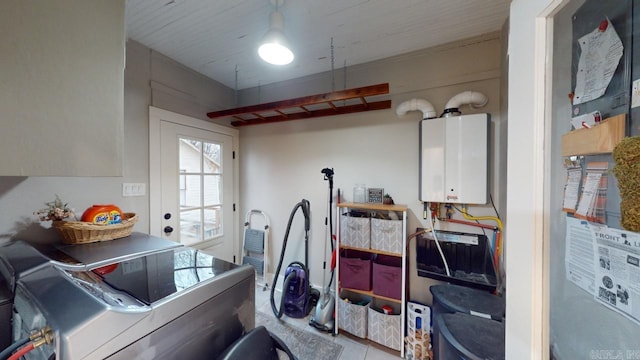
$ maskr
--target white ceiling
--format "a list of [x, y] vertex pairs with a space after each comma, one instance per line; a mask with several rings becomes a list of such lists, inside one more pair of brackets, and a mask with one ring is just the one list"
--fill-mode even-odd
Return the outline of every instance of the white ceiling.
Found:
[[337, 70], [347, 66], [369, 62], [499, 30], [508, 17], [510, 0], [291, 0], [279, 1], [279, 10], [285, 18], [284, 31], [292, 45], [296, 57], [293, 63], [280, 67], [265, 63], [257, 56], [257, 45], [268, 28], [268, 20], [276, 0], [127, 0], [126, 13], [127, 36], [233, 89], [243, 89], [332, 70], [332, 56], [331, 43], [333, 37], [333, 68]]

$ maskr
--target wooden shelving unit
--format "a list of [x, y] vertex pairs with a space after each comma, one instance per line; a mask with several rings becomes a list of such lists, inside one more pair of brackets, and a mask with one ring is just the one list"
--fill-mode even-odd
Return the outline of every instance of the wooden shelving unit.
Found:
[[364, 249], [356, 247], [351, 246], [341, 245], [340, 248], [342, 249], [346, 249], [364, 251], [375, 254], [389, 255], [390, 256], [402, 257], [404, 255], [397, 253], [391, 252], [374, 249]]
[[[342, 290], [357, 294], [373, 299], [378, 299], [399, 305], [400, 309], [400, 327], [399, 331], [401, 335], [400, 357], [405, 358], [404, 346], [406, 314], [406, 280], [406, 246], [407, 206], [403, 205], [389, 205], [374, 203], [341, 203], [337, 205], [338, 222], [337, 223], [337, 233], [341, 234], [340, 230], [342, 214], [347, 211], [351, 210], [355, 210], [377, 212], [397, 212], [402, 214], [402, 252], [392, 252], [369, 248], [363, 248], [343, 245], [338, 241], [338, 255], [342, 249], [362, 251], [373, 254], [386, 255], [402, 258], [402, 265], [401, 270], [402, 274], [401, 287], [401, 299], [391, 298], [373, 293], [373, 290], [367, 291], [343, 287], [340, 286], [340, 256], [337, 256], [336, 267], [336, 296], [339, 297]], [[338, 334], [340, 325], [338, 317], [336, 317], [334, 332]], [[336, 302], [336, 314], [338, 314], [341, 299]]]
[[347, 202], [338, 204], [338, 209], [344, 208], [355, 209], [359, 210], [382, 211], [392, 211], [403, 212], [407, 210], [407, 207], [404, 205], [389, 204], [371, 203], [356, 203]]
[[355, 289], [346, 288], [342, 288], [342, 290], [346, 290], [350, 292], [357, 293], [366, 296], [374, 298], [378, 298], [383, 300], [397, 303], [401, 303], [402, 301], [401, 300], [374, 294], [373, 291], [366, 291]]

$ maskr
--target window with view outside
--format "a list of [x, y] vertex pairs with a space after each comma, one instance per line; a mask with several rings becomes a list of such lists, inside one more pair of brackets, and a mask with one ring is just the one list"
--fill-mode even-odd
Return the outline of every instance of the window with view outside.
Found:
[[223, 171], [222, 156], [222, 149], [220, 144], [205, 142], [196, 139], [180, 137], [179, 142], [179, 173], [180, 227], [179, 237], [182, 244], [189, 245], [210, 240], [223, 235], [222, 210], [223, 199], [222, 194], [223, 185], [222, 180]]

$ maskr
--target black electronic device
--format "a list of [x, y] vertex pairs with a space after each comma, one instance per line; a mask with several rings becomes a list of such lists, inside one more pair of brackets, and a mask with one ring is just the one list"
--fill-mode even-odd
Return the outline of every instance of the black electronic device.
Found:
[[494, 291], [497, 285], [497, 278], [489, 243], [486, 235], [447, 231], [436, 231], [436, 235], [448, 264], [451, 276], [447, 275], [442, 258], [437, 248], [433, 234], [429, 232], [417, 237], [416, 256], [418, 276], [427, 277], [460, 285], [472, 287], [489, 291]]

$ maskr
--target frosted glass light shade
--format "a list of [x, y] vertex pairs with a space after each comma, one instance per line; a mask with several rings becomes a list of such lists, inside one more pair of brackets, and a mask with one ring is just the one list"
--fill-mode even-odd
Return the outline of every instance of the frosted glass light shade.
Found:
[[290, 49], [280, 44], [271, 42], [273, 43], [264, 43], [260, 46], [258, 51], [261, 58], [265, 61], [272, 64], [277, 65], [285, 65], [293, 62], [294, 56]]
[[258, 50], [259, 56], [266, 62], [276, 65], [285, 65], [290, 63], [294, 60], [294, 55], [289, 46], [287, 39], [282, 30], [283, 28], [283, 19], [281, 14], [278, 11], [271, 13], [270, 20], [270, 27], [264, 37]]

